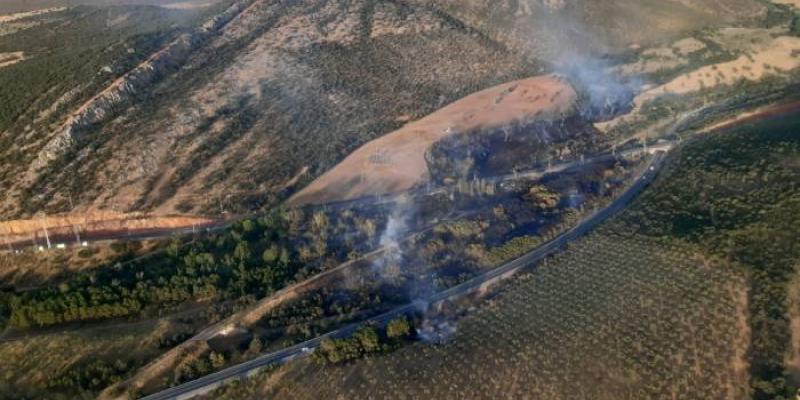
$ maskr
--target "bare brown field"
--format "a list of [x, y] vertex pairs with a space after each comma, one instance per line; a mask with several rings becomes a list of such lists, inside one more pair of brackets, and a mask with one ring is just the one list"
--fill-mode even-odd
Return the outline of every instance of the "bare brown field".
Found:
[[732, 61], [702, 67], [694, 71], [676, 78], [670, 82], [647, 91], [638, 96], [635, 101], [637, 106], [641, 106], [646, 102], [664, 94], [685, 94], [722, 85], [731, 85], [742, 79], [754, 81], [758, 81], [768, 76], [780, 74], [794, 69], [800, 66], [800, 61], [795, 52], [800, 49], [800, 38], [782, 36], [776, 38], [758, 50], [750, 54], [745, 54]]
[[[627, 123], [641, 121], [646, 117], [641, 113], [647, 103], [668, 95], [692, 96], [707, 90], [731, 90], [736, 83], [741, 81], [760, 82], [767, 78], [785, 76], [800, 67], [800, 38], [788, 36], [773, 37], [773, 32], [769, 30], [759, 30], [730, 29], [720, 31], [716, 40], [728, 50], [734, 51], [745, 50], [742, 54], [734, 60], [706, 65], [680, 75], [662, 85], [646, 87], [634, 100], [635, 106], [632, 112], [608, 121], [596, 123], [595, 127], [604, 132], [609, 132]], [[746, 38], [760, 38], [750, 43], [745, 43], [741, 38], [744, 31]], [[650, 128], [639, 133], [643, 136]]]
[[297, 205], [347, 200], [372, 195], [395, 193], [410, 189], [429, 178], [424, 154], [434, 144], [451, 135], [460, 134], [469, 134], [525, 121], [560, 119], [573, 108], [576, 98], [575, 91], [564, 78], [556, 75], [548, 75], [510, 82], [475, 93], [459, 100], [417, 121], [409, 123], [400, 129], [365, 144], [332, 169], [317, 179], [291, 199], [290, 203]]

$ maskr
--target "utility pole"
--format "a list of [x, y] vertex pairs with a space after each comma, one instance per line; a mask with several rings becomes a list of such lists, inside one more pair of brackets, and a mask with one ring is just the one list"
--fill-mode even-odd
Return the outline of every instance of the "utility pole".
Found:
[[78, 246], [81, 246], [81, 240], [79, 232], [79, 228], [77, 225], [73, 224], [73, 231], [76, 237], [76, 242]]
[[41, 219], [40, 219], [45, 237], [48, 249], [51, 249], [52, 247], [46, 225], [47, 221], [45, 212], [41, 214]]

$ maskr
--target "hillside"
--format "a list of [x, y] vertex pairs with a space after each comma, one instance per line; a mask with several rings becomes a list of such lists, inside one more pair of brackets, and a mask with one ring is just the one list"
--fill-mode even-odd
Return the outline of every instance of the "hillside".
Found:
[[218, 2], [220, 0], [6, 0], [0, 6], [0, 15], [12, 15], [21, 13], [32, 12], [44, 9], [66, 7], [72, 7], [80, 5], [101, 6], [142, 5], [152, 5], [161, 6], [169, 8], [181, 8], [206, 7]]
[[254, 371], [252, 362], [288, 362], [204, 395], [209, 398], [631, 398], [790, 398], [800, 385], [800, 251], [798, 247], [798, 122], [782, 117], [800, 105], [800, 4], [795, 0], [187, 0], [75, 0], [62, 9], [58, 0], [11, 1], [0, 5], [0, 295], [0, 360], [0, 398], [132, 398], [195, 387], [212, 391], [228, 371]]
[[[249, 212], [280, 201], [329, 169], [367, 141], [385, 135], [465, 95], [503, 83], [557, 69], [566, 49], [580, 45], [589, 53], [626, 53], [632, 43], [665, 40], [689, 31], [718, 24], [757, 24], [767, 15], [763, 4], [754, 0], [647, 2], [509, 2], [488, 8], [488, 2], [408, 1], [302, 1], [289, 4], [268, 0], [223, 2], [195, 16], [190, 25], [151, 42], [157, 46], [135, 46], [137, 57], [122, 65], [109, 78], [86, 87], [74, 76], [54, 91], [37, 94], [14, 108], [0, 128], [0, 186], [7, 194], [0, 203], [0, 216], [6, 219], [30, 216], [36, 212], [80, 212], [97, 208], [164, 213]], [[26, 30], [0, 37], [0, 52], [23, 52], [24, 60], [0, 70], [0, 79], [44, 58], [19, 47], [19, 35], [33, 35], [37, 31]], [[707, 10], [713, 4], [720, 4], [721, 18], [712, 17]], [[118, 47], [124, 52], [131, 42]]]
[[763, 2], [750, 0], [624, 0], [604, 1], [582, 0], [505, 0], [495, 1], [473, 0], [412, 0], [411, 3], [432, 4], [484, 33], [513, 47], [526, 50], [540, 58], [557, 63], [575, 55], [595, 52], [617, 54], [627, 50], [632, 46], [647, 46], [699, 29], [728, 25], [753, 23], [767, 16], [767, 8]]
[[576, 112], [576, 92], [562, 77], [552, 76], [543, 76], [503, 84], [465, 97], [395, 131], [370, 142], [353, 152], [342, 162], [291, 198], [291, 204], [324, 203], [347, 200], [372, 195], [379, 195], [402, 192], [427, 181], [429, 176], [426, 154], [434, 144], [453, 136], [466, 135], [479, 135], [483, 132], [501, 129], [514, 125], [528, 125], [538, 122], [555, 123]]
[[[339, 354], [344, 360], [323, 362], [317, 356], [276, 368], [250, 380], [217, 391], [206, 398], [253, 399], [259, 398], [302, 399], [327, 398], [402, 398], [415, 397], [460, 398], [532, 397], [547, 399], [580, 398], [606, 399], [681, 398], [771, 399], [792, 397], [798, 384], [797, 366], [798, 340], [797, 268], [800, 252], [797, 242], [800, 139], [797, 135], [800, 120], [794, 115], [745, 125], [692, 139], [672, 155], [656, 181], [623, 213], [507, 285], [480, 303], [457, 302], [417, 323], [416, 341], [376, 354], [348, 353], [348, 347], [335, 348], [328, 354]], [[431, 326], [439, 332], [437, 337], [427, 335]]]

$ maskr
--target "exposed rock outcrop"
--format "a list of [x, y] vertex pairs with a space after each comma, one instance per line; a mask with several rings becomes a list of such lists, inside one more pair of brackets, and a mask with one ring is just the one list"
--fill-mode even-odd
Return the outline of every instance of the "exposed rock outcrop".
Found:
[[202, 45], [211, 36], [215, 34], [247, 8], [255, 0], [243, 0], [235, 3], [221, 13], [208, 20], [201, 26], [190, 33], [183, 34], [135, 68], [116, 80], [111, 85], [88, 101], [72, 114], [45, 146], [41, 150], [32, 166], [34, 171], [38, 170], [64, 155], [90, 128], [104, 121], [131, 101], [134, 96], [179, 67], [195, 49]]

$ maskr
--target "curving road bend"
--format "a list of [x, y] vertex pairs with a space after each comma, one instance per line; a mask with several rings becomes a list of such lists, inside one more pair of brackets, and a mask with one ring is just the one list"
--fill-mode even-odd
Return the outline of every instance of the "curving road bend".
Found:
[[229, 381], [249, 376], [268, 366], [285, 363], [312, 353], [318, 347], [324, 338], [334, 338], [350, 336], [359, 327], [366, 323], [383, 324], [398, 316], [403, 315], [453, 297], [471, 292], [484, 286], [511, 276], [523, 268], [532, 265], [560, 249], [570, 242], [578, 239], [627, 206], [631, 200], [652, 182], [663, 165], [666, 154], [672, 145], [654, 151], [654, 156], [644, 170], [630, 187], [605, 208], [599, 210], [585, 219], [581, 223], [534, 250], [497, 268], [461, 284], [436, 294], [419, 303], [408, 304], [363, 322], [351, 324], [339, 329], [279, 351], [263, 355], [254, 359], [142, 398], [142, 400], [164, 400], [168, 399], [181, 400], [210, 392]]

